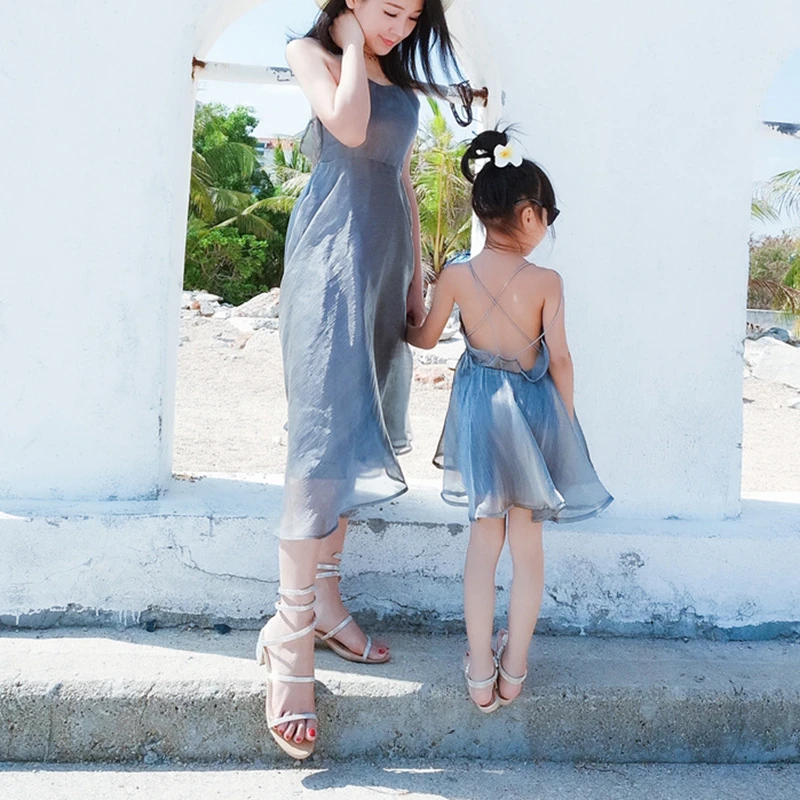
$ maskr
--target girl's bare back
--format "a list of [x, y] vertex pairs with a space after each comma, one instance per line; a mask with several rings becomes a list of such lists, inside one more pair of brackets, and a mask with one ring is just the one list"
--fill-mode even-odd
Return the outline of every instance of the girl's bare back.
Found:
[[499, 265], [486, 258], [479, 258], [469, 262], [451, 265], [454, 298], [460, 309], [465, 332], [472, 346], [500, 356], [507, 360], [517, 359], [524, 370], [529, 370], [534, 366], [541, 348], [539, 342], [544, 331], [549, 350], [557, 356], [561, 349], [566, 347], [566, 338], [563, 332], [563, 315], [558, 312], [561, 302], [561, 281], [556, 272], [520, 259], [516, 266], [511, 263]]

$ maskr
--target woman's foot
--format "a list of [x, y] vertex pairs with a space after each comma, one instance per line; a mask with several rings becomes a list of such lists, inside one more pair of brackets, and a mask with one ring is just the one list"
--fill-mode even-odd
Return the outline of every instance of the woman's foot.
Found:
[[[316, 628], [317, 632], [324, 635], [332, 631], [350, 616], [342, 601], [339, 586], [339, 568], [338, 563], [340, 554], [336, 553], [327, 562], [319, 564], [316, 579], [317, 591], [316, 595], [317, 599]], [[354, 661], [364, 654], [369, 639], [353, 619], [338, 631], [331, 638], [355, 656]], [[389, 660], [390, 654], [388, 645], [380, 640], [370, 640], [371, 646], [368, 653], [368, 662], [381, 663]]]
[[[269, 669], [273, 675], [298, 676], [312, 676], [314, 672], [314, 636], [306, 635], [290, 641], [278, 642], [281, 638], [301, 631], [314, 623], [314, 609], [304, 611], [278, 612], [264, 626], [264, 639], [268, 641]], [[271, 721], [286, 716], [315, 712], [314, 682], [292, 682], [272, 679], [268, 699], [267, 717]], [[314, 742], [317, 737], [317, 721], [312, 719], [306, 720], [301, 719], [274, 726], [273, 730], [285, 740], [299, 745], [306, 741]], [[303, 600], [307, 598], [283, 598], [286, 605], [302, 605], [296, 600]]]

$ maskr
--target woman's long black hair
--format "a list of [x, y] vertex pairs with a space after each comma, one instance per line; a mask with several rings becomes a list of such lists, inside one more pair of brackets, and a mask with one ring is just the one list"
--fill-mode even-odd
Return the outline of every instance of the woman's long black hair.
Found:
[[[453, 42], [447, 24], [441, 0], [425, 0], [423, 10], [412, 33], [385, 56], [379, 57], [380, 65], [390, 82], [403, 88], [422, 90], [425, 83], [431, 85], [436, 83], [431, 62], [431, 55], [434, 49], [438, 50], [439, 60], [448, 80], [463, 78], [458, 65]], [[345, 0], [330, 0], [320, 13], [305, 37], [316, 39], [331, 53], [341, 55], [342, 51], [331, 36], [331, 28], [335, 19], [348, 8]]]

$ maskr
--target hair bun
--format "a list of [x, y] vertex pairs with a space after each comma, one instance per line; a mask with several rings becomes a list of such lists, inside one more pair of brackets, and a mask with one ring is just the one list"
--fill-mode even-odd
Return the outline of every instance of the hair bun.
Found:
[[499, 145], [505, 146], [509, 143], [508, 128], [502, 131], [492, 129], [482, 132], [471, 142], [462, 158], [461, 167], [462, 173], [470, 183], [474, 183], [476, 173], [471, 162], [478, 160], [489, 159], [489, 164], [494, 165], [492, 160], [495, 148]]

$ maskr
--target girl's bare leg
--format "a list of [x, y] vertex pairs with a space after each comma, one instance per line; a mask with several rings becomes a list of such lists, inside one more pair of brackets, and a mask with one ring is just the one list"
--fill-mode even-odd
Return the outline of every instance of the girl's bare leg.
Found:
[[[495, 602], [495, 575], [497, 563], [505, 540], [505, 519], [484, 518], [472, 523], [464, 574], [464, 599], [465, 619], [469, 644], [470, 676], [473, 680], [484, 680], [492, 675], [494, 668], [492, 644]], [[492, 701], [493, 687], [469, 690], [473, 699], [478, 705], [487, 705]]]
[[[508, 537], [513, 566], [513, 579], [511, 589], [508, 616], [508, 643], [503, 656], [503, 667], [511, 676], [522, 676], [527, 670], [528, 652], [540, 610], [544, 583], [544, 557], [542, 543], [542, 523], [532, 522], [530, 510], [514, 506], [508, 514]], [[500, 696], [511, 700], [518, 695], [523, 687], [507, 683], [501, 676], [499, 686]]]
[[[337, 578], [317, 579], [317, 630], [324, 632], [331, 630], [343, 620], [349, 613], [343, 604]], [[343, 552], [348, 519], [341, 516], [336, 531], [321, 541], [318, 559], [320, 563], [336, 564], [338, 560], [334, 554]], [[356, 623], [352, 622], [336, 635], [336, 640], [349, 649], [358, 654], [362, 654], [367, 642], [366, 636]], [[388, 651], [388, 645], [384, 642], [373, 639], [372, 655], [383, 657]]]
[[[303, 589], [313, 585], [320, 544], [319, 539], [300, 541], [281, 541], [279, 547], [280, 586], [284, 589]], [[271, 669], [276, 673], [306, 676], [314, 674], [314, 637], [309, 635], [293, 641], [269, 646]], [[273, 707], [269, 709], [271, 719], [294, 713], [315, 712], [314, 684], [273, 681], [271, 690]], [[303, 612], [277, 613], [267, 622], [268, 639], [306, 628], [313, 619], [314, 609]], [[298, 743], [316, 738], [317, 733], [315, 720], [285, 723], [277, 728], [287, 741], [292, 739]], [[287, 605], [307, 605], [313, 598], [312, 594], [298, 597], [281, 597]]]

